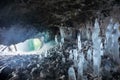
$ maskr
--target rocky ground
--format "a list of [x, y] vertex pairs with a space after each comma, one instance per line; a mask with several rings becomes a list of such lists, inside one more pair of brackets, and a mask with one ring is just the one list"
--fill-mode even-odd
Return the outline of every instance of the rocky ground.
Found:
[[[66, 43], [62, 47], [58, 46], [52, 49], [51, 49], [47, 52], [47, 56], [43, 54], [41, 55], [38, 54], [34, 55], [26, 55], [4, 56], [0, 56], [0, 80], [68, 80], [68, 70], [70, 66], [74, 64], [74, 62], [73, 61], [69, 59], [69, 50], [75, 48], [76, 46], [74, 44]], [[85, 77], [89, 80], [120, 80], [120, 65], [116, 64], [109, 56], [103, 56], [102, 58], [102, 62], [100, 75], [101, 76], [97, 77], [92, 74], [92, 68], [90, 64], [86, 65], [88, 66], [84, 73], [84, 77]], [[75, 68], [76, 75], [77, 77], [77, 71], [75, 67], [73, 68]]]

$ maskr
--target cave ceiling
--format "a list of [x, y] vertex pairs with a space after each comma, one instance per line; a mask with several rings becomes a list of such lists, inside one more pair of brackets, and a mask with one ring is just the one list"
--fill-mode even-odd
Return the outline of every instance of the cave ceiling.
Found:
[[120, 10], [120, 1], [118, 0], [0, 0], [0, 26], [1, 26], [19, 23], [22, 24], [31, 24], [35, 25], [50, 26], [55, 26], [57, 27], [62, 26], [73, 27], [77, 25], [75, 24], [81, 24], [85, 23], [89, 21], [94, 21], [95, 18], [102, 19], [106, 18], [104, 17], [112, 16], [111, 13], [112, 10], [113, 12], [116, 8], [118, 13]]

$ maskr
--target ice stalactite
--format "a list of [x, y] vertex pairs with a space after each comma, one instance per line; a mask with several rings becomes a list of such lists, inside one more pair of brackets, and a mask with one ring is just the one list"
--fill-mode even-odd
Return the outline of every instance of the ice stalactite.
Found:
[[93, 35], [92, 33], [92, 35], [93, 49], [93, 64], [94, 74], [98, 76], [99, 76], [100, 69], [101, 61], [101, 52], [100, 54], [101, 48], [100, 49], [101, 41], [101, 37], [99, 37], [100, 27], [99, 29], [99, 24], [97, 20], [97, 18], [94, 25]]
[[76, 80], [76, 76], [75, 71], [73, 67], [70, 67], [68, 70], [68, 74], [69, 80]]

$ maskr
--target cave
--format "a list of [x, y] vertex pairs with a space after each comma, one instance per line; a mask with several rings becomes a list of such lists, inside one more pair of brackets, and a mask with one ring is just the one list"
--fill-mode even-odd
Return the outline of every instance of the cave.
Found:
[[120, 14], [120, 1], [118, 0], [61, 0], [0, 0], [0, 80], [120, 80]]

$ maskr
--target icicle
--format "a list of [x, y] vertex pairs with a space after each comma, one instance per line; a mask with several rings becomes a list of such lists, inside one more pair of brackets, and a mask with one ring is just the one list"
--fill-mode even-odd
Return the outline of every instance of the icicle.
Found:
[[79, 33], [78, 38], [78, 49], [81, 50], [82, 49], [81, 45], [82, 47], [81, 42], [81, 37]]
[[68, 72], [69, 80], [76, 80], [76, 76], [75, 71], [73, 67], [70, 67], [68, 70]]

